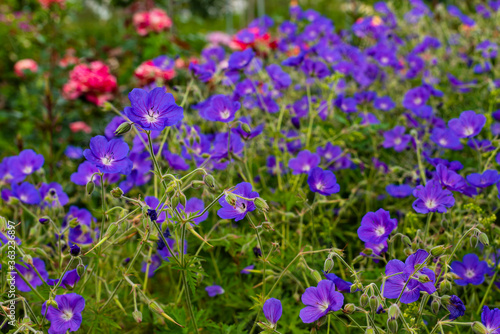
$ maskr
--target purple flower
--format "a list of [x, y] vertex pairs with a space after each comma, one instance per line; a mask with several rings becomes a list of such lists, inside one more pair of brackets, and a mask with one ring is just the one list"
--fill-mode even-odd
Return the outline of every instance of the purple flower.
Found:
[[225, 123], [228, 123], [234, 120], [236, 111], [240, 110], [240, 103], [237, 101], [233, 102], [226, 96], [222, 94], [211, 96], [209, 105], [203, 109], [203, 116], [208, 120], [213, 121], [217, 121]]
[[[157, 255], [152, 255], [151, 258], [149, 265], [148, 277], [153, 277], [155, 273], [155, 272], [160, 266], [162, 262], [161, 257]], [[147, 262], [143, 262], [142, 264], [141, 271], [145, 273], [147, 270], [148, 263]]]
[[451, 119], [448, 123], [449, 128], [454, 131], [457, 136], [461, 138], [466, 138], [473, 137], [479, 134], [486, 122], [486, 117], [481, 114], [477, 114], [473, 111], [465, 111], [461, 113], [460, 118]]
[[362, 241], [377, 244], [379, 244], [385, 241], [391, 233], [397, 226], [397, 219], [390, 219], [390, 212], [380, 209], [375, 212], [369, 212], [362, 218], [361, 225], [357, 231], [359, 237]]
[[22, 203], [34, 205], [39, 204], [41, 200], [41, 197], [39, 192], [32, 183], [24, 182], [21, 185], [15, 184], [12, 185], [12, 195], [21, 201]]
[[116, 173], [129, 174], [132, 167], [132, 161], [127, 157], [129, 150], [128, 146], [122, 139], [113, 139], [109, 141], [103, 136], [99, 135], [94, 137], [90, 141], [90, 149], [86, 149], [83, 153], [86, 159], [98, 168], [103, 173]]
[[83, 149], [80, 147], [79, 147], [68, 145], [65, 150], [64, 152], [67, 157], [71, 159], [81, 159], [83, 156]]
[[245, 68], [250, 62], [253, 58], [255, 54], [251, 48], [249, 48], [245, 50], [240, 52], [235, 52], [229, 57], [228, 64], [228, 69], [231, 70], [237, 70]]
[[487, 306], [483, 306], [482, 312], [481, 315], [481, 321], [484, 326], [485, 326], [488, 334], [500, 334], [500, 309], [496, 308], [492, 310]]
[[175, 170], [187, 170], [191, 167], [189, 165], [181, 155], [175, 154], [167, 150], [163, 150], [163, 156], [167, 161], [169, 165], [169, 166]]
[[[15, 267], [24, 278], [35, 288], [43, 284], [43, 282], [32, 267], [25, 263], [23, 265], [19, 264], [15, 264]], [[45, 282], [48, 278], [48, 274], [45, 267], [45, 263], [41, 259], [37, 258], [33, 258], [33, 265], [41, 275]], [[24, 292], [28, 292], [32, 290], [21, 277], [16, 272], [12, 274], [15, 276], [15, 285], [18, 290]]]
[[396, 105], [393, 101], [389, 96], [382, 96], [384, 97], [379, 97], [374, 100], [374, 107], [379, 110], [385, 111], [389, 111], [393, 109]]
[[[253, 201], [251, 201], [238, 197], [234, 206], [233, 206], [226, 201], [225, 197], [219, 198], [219, 203], [222, 207], [217, 212], [218, 216], [223, 219], [233, 219], [236, 221], [240, 221], [245, 217], [247, 212], [255, 211], [256, 207]], [[258, 193], [252, 190], [252, 186], [249, 182], [244, 182], [236, 185], [231, 192], [234, 194], [242, 197], [251, 199], [259, 197]]]
[[439, 181], [441, 185], [447, 189], [454, 191], [461, 191], [468, 186], [464, 178], [452, 170], [447, 168], [444, 164], [439, 164], [436, 168], [435, 178]]
[[332, 273], [324, 273], [324, 275], [328, 280], [333, 281], [338, 291], [342, 293], [351, 293], [350, 289], [352, 285], [352, 283], [347, 281], [345, 281], [336, 275]]
[[42, 206], [54, 207], [58, 207], [65, 206], [69, 201], [68, 195], [64, 192], [62, 187], [59, 183], [53, 182], [49, 184], [42, 183], [39, 190], [42, 200]]
[[155, 210], [158, 206], [158, 213], [156, 218], [155, 221], [160, 224], [164, 222], [166, 218], [166, 211], [162, 211], [168, 207], [163, 202], [160, 206], [159, 200], [156, 197], [152, 196], [146, 196], [144, 200], [147, 205], [152, 209]]
[[390, 184], [390, 185], [386, 186], [386, 190], [389, 195], [396, 198], [403, 198], [407, 197], [411, 195], [414, 189], [410, 186], [405, 184], [400, 185]]
[[307, 181], [312, 192], [316, 192], [322, 195], [327, 196], [336, 193], [340, 191], [340, 185], [338, 185], [334, 173], [328, 170], [324, 170], [319, 167], [314, 167], [310, 172]]
[[335, 291], [335, 284], [329, 280], [323, 280], [318, 283], [317, 287], [310, 287], [306, 289], [301, 298], [302, 302], [306, 307], [300, 310], [300, 318], [305, 323], [311, 323], [318, 320], [331, 311], [337, 311], [341, 309], [344, 301], [344, 296], [339, 292]]
[[485, 188], [490, 186], [500, 181], [500, 176], [497, 170], [487, 170], [482, 173], [483, 174], [475, 173], [469, 174], [466, 178], [467, 180], [472, 186], [480, 188]]
[[126, 122], [126, 119], [121, 116], [115, 116], [108, 124], [105, 129], [104, 133], [107, 139], [110, 140], [114, 138], [116, 134], [114, 134], [117, 129], [121, 124]]
[[46, 302], [42, 306], [41, 314], [45, 316], [50, 321], [51, 325], [48, 331], [49, 334], [63, 334], [67, 332], [72, 332], [76, 331], [80, 328], [82, 321], [82, 316], [81, 314], [85, 307], [85, 299], [81, 296], [75, 293], [70, 293], [68, 294], [55, 296], [55, 301], [59, 307], [55, 308], [52, 304], [47, 307]]
[[445, 148], [453, 150], [461, 150], [463, 147], [460, 142], [460, 138], [457, 137], [454, 132], [448, 129], [441, 128], [435, 127], [432, 131], [430, 139], [439, 146]]
[[250, 270], [253, 270], [255, 267], [255, 265], [251, 265], [249, 266], [248, 266], [243, 269], [242, 269], [240, 273], [243, 274], [251, 274]]
[[[67, 271], [62, 278], [61, 284], [58, 286], [65, 289], [72, 290], [80, 280], [80, 277], [77, 272], [77, 269], [72, 269], [74, 270]], [[60, 279], [48, 279], [46, 283], [50, 286], [54, 286], [58, 284], [59, 280]]]
[[[401, 295], [400, 301], [405, 304], [413, 303], [419, 299], [421, 290], [431, 294], [437, 290], [434, 286], [435, 279], [435, 275], [433, 271], [425, 267], [415, 273], [415, 265], [422, 265], [428, 257], [429, 253], [421, 249], [408, 257], [404, 264], [402, 261], [395, 259], [388, 262], [385, 269], [386, 276], [395, 275], [388, 278], [385, 283], [381, 288], [383, 292], [383, 297], [391, 299], [396, 299]], [[418, 278], [423, 275], [427, 276], [430, 281], [422, 284]], [[406, 289], [402, 290], [406, 283]]]
[[165, 127], [174, 125], [183, 119], [183, 108], [177, 105], [172, 94], [166, 93], [164, 88], [158, 87], [148, 93], [146, 90], [136, 88], [131, 91], [128, 96], [131, 103], [131, 107], [126, 107], [124, 111], [131, 121], [140, 125], [143, 129], [147, 130], [162, 131]]
[[454, 198], [451, 192], [446, 189], [442, 189], [441, 184], [435, 180], [431, 180], [424, 186], [421, 185], [417, 186], [413, 192], [413, 195], [418, 199], [413, 202], [412, 206], [416, 212], [425, 214], [431, 212], [437, 212], [442, 213], [447, 212], [447, 208], [452, 207], [455, 202]]
[[211, 286], [207, 286], [205, 289], [209, 296], [210, 297], [215, 297], [216, 295], [220, 295], [224, 293], [225, 292], [223, 288], [221, 286], [217, 285], [213, 285]]
[[450, 313], [449, 318], [450, 320], [454, 320], [464, 315], [466, 310], [466, 308], [464, 304], [458, 296], [454, 295], [452, 295], [447, 302], [446, 305], [447, 308]]
[[282, 69], [279, 65], [275, 64], [272, 64], [268, 66], [267, 65], [266, 70], [274, 85], [274, 88], [279, 90], [285, 88], [287, 88], [292, 82], [291, 78], [290, 78], [289, 74], [282, 70]]
[[[91, 178], [94, 173], [98, 173], [100, 171], [93, 164], [87, 161], [86, 161], [79, 165], [77, 172], [73, 173], [70, 178], [72, 182], [78, 185], [84, 186], [89, 182], [91, 181]], [[99, 178], [97, 175], [94, 179], [94, 180], [98, 180]]]
[[305, 150], [298, 153], [297, 157], [289, 160], [288, 167], [292, 170], [293, 174], [308, 174], [311, 170], [319, 165], [320, 161], [320, 157], [316, 154], [312, 153], [308, 150]]
[[263, 311], [264, 315], [271, 325], [273, 328], [282, 316], [282, 305], [280, 300], [273, 298], [271, 298], [267, 300], [266, 301], [263, 306]]
[[[186, 214], [191, 214], [191, 216], [196, 215], [202, 212], [205, 208], [203, 200], [195, 197], [194, 197], [187, 200], [185, 209], [182, 204], [178, 204], [177, 208], [182, 214], [182, 212]], [[202, 222], [207, 219], [209, 214], [207, 210], [201, 217], [200, 217], [193, 220], [195, 224], [198, 224]], [[189, 217], [185, 214], [185, 218]]]
[[339, 157], [342, 153], [342, 148], [339, 146], [335, 146], [331, 143], [329, 142], [323, 147], [318, 147], [317, 150], [317, 154], [324, 158], [327, 162], [330, 162], [335, 160], [339, 158]]
[[[81, 209], [75, 206], [71, 206], [67, 214], [64, 219], [62, 224], [62, 228], [66, 228], [68, 224], [71, 220], [76, 220], [77, 226], [75, 227], [70, 227], [68, 238], [69, 241], [76, 244], [90, 244], [93, 242], [91, 226], [94, 221], [94, 224], [96, 220], [88, 210], [83, 208]], [[95, 231], [98, 235], [98, 231], [97, 227]]]
[[315, 61], [311, 59], [307, 58], [308, 59], [305, 59], [301, 67], [302, 71], [309, 77], [321, 79], [325, 78], [326, 76], [330, 75], [330, 70], [329, 70], [327, 65], [321, 61]]
[[429, 92], [426, 88], [421, 86], [422, 87], [418, 87], [410, 89], [405, 95], [403, 101], [403, 106], [408, 109], [413, 110], [419, 109], [425, 105], [430, 96]]
[[10, 161], [11, 167], [11, 171], [12, 171], [19, 175], [25, 176], [29, 175], [38, 170], [43, 166], [44, 162], [44, 157], [40, 154], [36, 154], [32, 149], [22, 150], [19, 155]]
[[400, 152], [407, 148], [406, 147], [411, 139], [411, 135], [405, 135], [405, 130], [406, 130], [404, 126], [397, 126], [390, 130], [383, 133], [384, 137], [383, 148], [394, 148], [398, 152]]
[[486, 261], [480, 261], [477, 255], [472, 253], [473, 254], [466, 254], [463, 258], [462, 262], [458, 261], [453, 261], [451, 264], [451, 271], [459, 277], [459, 279], [455, 279], [455, 283], [461, 286], [465, 286], [469, 284], [475, 285], [479, 285], [483, 283], [485, 279], [485, 274], [488, 274], [490, 270]]

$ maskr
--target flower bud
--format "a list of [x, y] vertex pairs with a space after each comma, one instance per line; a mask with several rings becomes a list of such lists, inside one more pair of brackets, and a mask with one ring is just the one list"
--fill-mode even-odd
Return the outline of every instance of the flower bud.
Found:
[[430, 252], [432, 256], [436, 257], [436, 258], [444, 254], [445, 249], [444, 246], [440, 245], [433, 248], [432, 248]]
[[357, 286], [356, 284], [352, 284], [350, 287], [350, 293], [353, 293], [357, 291]]
[[75, 244], [74, 244], [70, 246], [70, 254], [74, 257], [78, 256], [79, 255], [81, 250], [79, 246]]
[[39, 223], [43, 225], [44, 225], [50, 221], [50, 218], [48, 216], [44, 216], [40, 218], [39, 219]]
[[164, 313], [163, 309], [159, 306], [159, 304], [154, 301], [151, 301], [148, 306], [151, 311], [153, 312], [162, 315], [160, 314]]
[[230, 192], [226, 192], [225, 195], [225, 199], [228, 204], [232, 206], [235, 206], [237, 201], [237, 197], [232, 193]]
[[444, 280], [440, 283], [439, 288], [441, 293], [444, 293], [450, 291], [452, 287], [450, 282], [448, 280]]
[[428, 276], [424, 274], [423, 274], [418, 277], [418, 281], [421, 283], [425, 283], [432, 282]]
[[115, 198], [120, 198], [124, 193], [122, 189], [118, 187], [115, 188], [111, 190], [111, 195]]
[[213, 176], [208, 174], [203, 176], [203, 180], [206, 186], [212, 189], [216, 188], [215, 187], [215, 180]]
[[8, 223], [7, 225], [7, 219], [5, 217], [1, 216], [0, 217], [0, 231], [4, 231], [7, 227]]
[[108, 228], [105, 234], [104, 233], [104, 237], [107, 237], [108, 239], [114, 235], [117, 232], [118, 228], [118, 224], [116, 223], [112, 223]]
[[364, 307], [368, 304], [368, 295], [365, 293], [363, 293], [360, 298], [360, 303], [361, 307], [365, 308]]
[[319, 272], [315, 270], [312, 270], [311, 273], [313, 277], [317, 282], [318, 284], [322, 279], [322, 278]]
[[343, 313], [348, 314], [349, 314], [349, 315], [354, 313], [355, 311], [355, 305], [351, 303], [344, 305]]
[[185, 209], [187, 204], [187, 199], [185, 195], [183, 194], [185, 193], [180, 193], [179, 198], [179, 202]]
[[404, 236], [403, 239], [403, 241], [406, 246], [410, 246], [411, 244], [411, 240], [408, 236]]
[[79, 226], [80, 224], [78, 218], [74, 217], [76, 218], [72, 218], [68, 223], [68, 224], [70, 227], [71, 228], [75, 228]]
[[269, 207], [266, 201], [260, 197], [256, 197], [254, 201], [255, 206], [260, 210], [264, 212], [267, 212], [269, 208]]
[[329, 273], [334, 267], [334, 260], [329, 257], [325, 260], [324, 265], [324, 271], [325, 273]]
[[79, 264], [76, 269], [77, 269], [77, 273], [81, 278], [85, 273], [85, 266], [83, 264]]
[[396, 319], [389, 319], [387, 323], [387, 326], [390, 332], [393, 333], [397, 333], [398, 331], [398, 324]]
[[141, 323], [142, 321], [142, 313], [140, 311], [136, 310], [132, 313], [132, 315], [134, 319], [137, 323]]
[[373, 328], [371, 327], [367, 327], [365, 333], [366, 334], [375, 334], [375, 332]]
[[479, 237], [479, 241], [484, 245], [487, 246], [489, 245], [489, 241], [488, 236], [484, 233], [480, 233], [478, 239]]
[[131, 130], [132, 126], [133, 123], [123, 122], [125, 123], [120, 124], [114, 132], [115, 136], [118, 136], [123, 135], [127, 133]]
[[23, 256], [22, 261], [30, 265], [33, 265], [33, 260], [31, 255], [26, 254], [26, 255]]
[[258, 257], [262, 257], [262, 252], [260, 248], [258, 247], [254, 247], [253, 250], [255, 256]]
[[431, 309], [434, 314], [438, 314], [440, 306], [440, 304], [439, 300], [435, 299], [434, 299], [431, 304]]
[[262, 227], [267, 231], [274, 231], [274, 229], [271, 224], [270, 222], [266, 221], [262, 223]]
[[477, 321], [473, 323], [472, 328], [473, 332], [479, 334], [488, 334], [489, 332], [487, 328], [480, 322], [477, 322]]
[[244, 123], [241, 124], [243, 131], [244, 131], [249, 134], [251, 133], [251, 128], [248, 124]]
[[363, 253], [364, 254], [368, 256], [373, 254], [373, 250], [370, 248], [366, 248], [362, 251]]
[[388, 312], [389, 319], [397, 319], [401, 313], [398, 305], [397, 304], [393, 304], [389, 307]]
[[175, 193], [170, 199], [171, 203], [171, 208], [177, 208], [177, 206], [178, 206], [180, 202], [180, 198], [178, 194], [179, 193]]
[[379, 303], [377, 299], [377, 297], [373, 296], [369, 298], [369, 304], [370, 308], [374, 313], [377, 310]]
[[57, 309], [58, 309], [58, 305], [56, 301], [54, 299], [50, 299], [46, 301], [46, 302], [48, 306], [52, 306]]
[[444, 305], [448, 305], [450, 302], [451, 297], [448, 295], [444, 295], [441, 297], [441, 301]]
[[95, 188], [95, 185], [93, 181], [89, 181], [86, 186], [86, 193], [87, 195], [91, 195], [93, 192]]

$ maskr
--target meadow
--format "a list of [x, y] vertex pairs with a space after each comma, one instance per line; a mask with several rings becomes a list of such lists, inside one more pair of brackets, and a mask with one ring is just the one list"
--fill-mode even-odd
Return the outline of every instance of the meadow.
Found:
[[87, 14], [81, 2], [60, 0], [8, 1], [0, 6], [0, 35], [5, 44], [0, 53], [0, 266], [0, 328], [2, 333], [363, 333], [459, 333], [500, 334], [500, 227], [497, 220], [500, 196], [500, 71], [499, 67], [500, 1], [432, 1], [344, 2], [334, 11], [322, 2], [284, 1], [279, 10], [255, 17], [243, 13], [233, 34], [221, 31], [220, 22], [182, 17], [187, 11], [170, 12], [172, 2], [108, 2], [110, 13], [97, 1], [91, 1], [102, 21], [84, 20]]

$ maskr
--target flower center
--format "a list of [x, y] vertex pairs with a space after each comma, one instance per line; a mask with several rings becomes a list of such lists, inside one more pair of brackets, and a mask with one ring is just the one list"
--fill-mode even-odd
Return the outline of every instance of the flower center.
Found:
[[231, 115], [229, 110], [227, 109], [225, 109], [220, 112], [220, 117], [225, 120], [226, 119], [228, 119]]
[[318, 307], [322, 312], [326, 311], [329, 307], [329, 305], [328, 301], [323, 301], [322, 303], [318, 303]]
[[31, 166], [27, 166], [21, 171], [25, 174], [31, 174], [33, 170], [33, 167]]
[[422, 103], [422, 99], [419, 97], [418, 97], [414, 99], [414, 104], [419, 105]]
[[73, 316], [73, 312], [70, 310], [66, 310], [62, 312], [61, 318], [66, 321], [70, 321], [71, 320]]
[[107, 155], [101, 158], [101, 162], [106, 166], [108, 166], [112, 165], [113, 161], [114, 160], [112, 155]]
[[154, 112], [153, 110], [149, 110], [148, 114], [146, 116], [147, 121], [151, 123], [155, 123], [158, 120], [159, 114]]
[[25, 277], [28, 282], [29, 280], [29, 282], [33, 280], [34, 276], [32, 272], [28, 272], [23, 276]]
[[381, 109], [386, 109], [387, 108], [387, 104], [383, 103], [380, 105]]
[[381, 59], [381, 63], [385, 64], [386, 63], [388, 62], [388, 58], [386, 57], [382, 57]]
[[474, 270], [470, 269], [468, 269], [465, 274], [466, 277], [468, 278], [472, 278], [476, 275], [475, 274]]
[[381, 236], [385, 234], [385, 227], [383, 226], [379, 226], [375, 229], [375, 233], [377, 236]]
[[324, 188], [324, 184], [323, 184], [320, 182], [319, 182], [315, 185], [318, 190], [323, 190]]
[[473, 134], [474, 133], [474, 129], [471, 127], [465, 127], [464, 130], [464, 134], [467, 136], [469, 136]]
[[21, 194], [20, 199], [22, 202], [27, 202], [28, 198], [26, 195], [22, 195]]
[[437, 203], [434, 199], [430, 199], [426, 201], [425, 204], [428, 209], [433, 209], [437, 207]]
[[402, 139], [399, 137], [395, 139], [394, 142], [397, 146], [398, 145], [402, 143]]
[[307, 165], [304, 165], [302, 169], [304, 172], [308, 172], [311, 168], [311, 166], [306, 164]]
[[242, 203], [239, 205], [237, 205], [236, 210], [240, 213], [245, 213], [246, 209], [246, 203], [242, 202], [244, 203]]
[[447, 145], [447, 143], [448, 143], [446, 139], [442, 138], [444, 139], [440, 139], [439, 142], [439, 144], [443, 146]]

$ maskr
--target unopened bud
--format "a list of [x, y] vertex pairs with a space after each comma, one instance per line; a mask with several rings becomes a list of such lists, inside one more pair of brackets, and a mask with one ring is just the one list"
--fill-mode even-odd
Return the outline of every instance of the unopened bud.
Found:
[[404, 236], [403, 239], [403, 241], [406, 246], [410, 246], [411, 244], [411, 240], [408, 236]]
[[225, 195], [225, 199], [228, 204], [232, 206], [235, 206], [237, 201], [237, 197], [232, 193], [230, 192], [226, 192]]
[[472, 326], [472, 329], [474, 333], [481, 334], [488, 334], [489, 332], [487, 328], [480, 322], [474, 322]]
[[357, 286], [356, 284], [352, 284], [350, 287], [350, 293], [353, 293], [357, 291]]
[[368, 304], [368, 295], [365, 293], [363, 293], [360, 298], [360, 303], [361, 307], [365, 308], [364, 307]]
[[438, 257], [444, 254], [445, 249], [444, 246], [440, 245], [433, 248], [432, 248], [430, 252], [432, 256], [437, 257]]
[[257, 208], [264, 212], [267, 212], [269, 208], [269, 207], [266, 201], [260, 197], [256, 197], [258, 198], [255, 198], [254, 203]]
[[151, 301], [148, 306], [150, 310], [160, 315], [165, 312], [163, 310], [155, 301]]
[[187, 203], [187, 199], [185, 195], [182, 192], [179, 196], [180, 205], [181, 203], [183, 207], [186, 208]]
[[134, 319], [137, 323], [141, 323], [142, 321], [142, 313], [140, 311], [136, 310], [132, 313], [132, 315]]
[[52, 306], [57, 309], [58, 309], [58, 305], [56, 301], [54, 299], [50, 299], [46, 301], [46, 302], [48, 306]]
[[362, 251], [363, 253], [364, 254], [368, 256], [373, 254], [373, 250], [370, 248], [366, 248]]
[[488, 236], [484, 233], [480, 233], [478, 239], [479, 237], [479, 241], [484, 245], [487, 246], [489, 245], [489, 241]]
[[114, 235], [117, 232], [118, 228], [118, 224], [116, 223], [112, 223], [108, 228], [104, 236], [105, 237], [109, 238], [108, 239]]
[[68, 223], [68, 224], [70, 227], [71, 228], [75, 228], [79, 226], [80, 224], [78, 218], [74, 217], [76, 218], [72, 218]]
[[428, 276], [424, 274], [423, 274], [418, 277], [418, 281], [421, 283], [425, 283], [432, 282]]
[[344, 305], [343, 313], [348, 314], [349, 314], [349, 315], [354, 313], [355, 311], [355, 305], [351, 303]]
[[243, 131], [244, 131], [249, 134], [251, 133], [251, 128], [248, 124], [244, 123], [241, 124]]
[[375, 332], [373, 328], [371, 327], [367, 327], [365, 333], [366, 334], [374, 334]]
[[322, 278], [319, 272], [315, 270], [311, 271], [311, 273], [313, 277], [317, 282], [318, 284], [322, 279]]
[[44, 225], [50, 221], [50, 218], [48, 216], [44, 216], [40, 218], [39, 219], [39, 223], [43, 225]]
[[115, 136], [118, 136], [123, 135], [127, 133], [131, 130], [132, 126], [132, 123], [125, 122], [121, 124], [120, 124], [114, 132]]
[[393, 333], [397, 333], [398, 331], [398, 324], [396, 319], [389, 319], [387, 323], [387, 326], [390, 332]]
[[374, 312], [376, 311], [379, 305], [379, 303], [377, 299], [377, 297], [373, 296], [369, 298], [369, 303], [370, 309]]
[[212, 189], [216, 188], [215, 187], [215, 180], [213, 176], [208, 174], [206, 175], [204, 175], [203, 180], [206, 186]]
[[447, 280], [443, 280], [440, 284], [439, 286], [441, 294], [446, 292], [451, 291], [452, 286], [450, 282]]
[[81, 250], [79, 246], [75, 244], [74, 244], [70, 246], [70, 254], [75, 257], [79, 255]]
[[270, 222], [266, 221], [262, 223], [262, 227], [267, 231], [274, 231], [274, 229], [271, 224]]
[[441, 302], [445, 305], [451, 304], [450, 303], [450, 299], [452, 298], [448, 295], [443, 295], [441, 298]]
[[118, 187], [115, 188], [111, 190], [111, 195], [115, 198], [120, 198], [124, 193], [122, 189]]
[[86, 193], [87, 195], [91, 195], [93, 192], [95, 188], [95, 185], [93, 181], [89, 181], [86, 186]]
[[436, 299], [434, 299], [431, 304], [431, 309], [434, 314], [438, 314], [440, 307], [440, 302]]
[[33, 265], [33, 260], [31, 256], [27, 254], [23, 256], [22, 261], [30, 265]]
[[328, 257], [325, 261], [324, 264], [324, 271], [325, 273], [329, 273], [334, 267], [334, 263], [333, 259], [332, 259]]
[[389, 307], [388, 312], [389, 319], [397, 319], [401, 313], [398, 305], [397, 304], [393, 304]]

